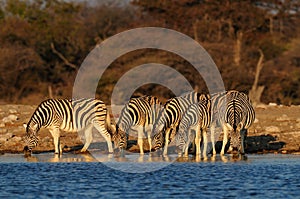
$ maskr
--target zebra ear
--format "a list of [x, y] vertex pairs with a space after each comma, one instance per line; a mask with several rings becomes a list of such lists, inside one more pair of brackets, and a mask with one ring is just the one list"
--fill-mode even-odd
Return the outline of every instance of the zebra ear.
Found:
[[24, 127], [26, 131], [27, 128], [27, 124], [25, 123], [23, 123], [23, 127]]
[[242, 128], [242, 123], [239, 123], [237, 126], [237, 130], [240, 131]]

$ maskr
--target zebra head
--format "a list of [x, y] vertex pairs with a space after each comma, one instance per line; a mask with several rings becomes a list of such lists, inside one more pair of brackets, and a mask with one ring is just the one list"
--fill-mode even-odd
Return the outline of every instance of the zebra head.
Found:
[[233, 154], [236, 154], [240, 152], [241, 148], [241, 136], [240, 131], [235, 129], [236, 130], [233, 130], [231, 131], [230, 146], [232, 150]]
[[33, 148], [37, 146], [39, 140], [37, 134], [38, 128], [38, 124], [33, 125], [33, 126], [25, 124], [23, 126], [25, 127], [26, 131], [25, 140], [25, 144], [26, 144], [24, 148], [24, 151], [29, 152], [27, 151], [31, 152]]
[[122, 130], [119, 126], [120, 125], [116, 125], [116, 130], [114, 134], [112, 136], [112, 141], [114, 141], [115, 148], [120, 148], [121, 150], [125, 150], [127, 147], [127, 137], [126, 132]]
[[[164, 133], [165, 129], [164, 126], [161, 130], [157, 130], [153, 132], [155, 132], [154, 135], [153, 139], [152, 144], [154, 151], [156, 151], [164, 146], [164, 138], [165, 140], [164, 135], [165, 135]], [[154, 128], [152, 129], [154, 130]]]

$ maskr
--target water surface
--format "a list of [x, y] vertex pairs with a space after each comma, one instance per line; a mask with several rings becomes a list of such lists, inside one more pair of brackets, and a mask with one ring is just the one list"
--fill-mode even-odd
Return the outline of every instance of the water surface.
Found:
[[[296, 198], [300, 196], [300, 156], [292, 155], [248, 155], [247, 160], [237, 161], [231, 161], [223, 162], [219, 157], [215, 161], [199, 162], [195, 162], [192, 157], [188, 160], [179, 162], [172, 157], [168, 160], [159, 160], [149, 161], [147, 155], [140, 161], [133, 162], [128, 160], [136, 158], [128, 156], [127, 159], [117, 160], [109, 158], [100, 159], [102, 163], [92, 158], [88, 155], [65, 154], [61, 157], [56, 157], [52, 154], [35, 154], [31, 159], [25, 158], [20, 154], [5, 154], [0, 157], [0, 198], [14, 197], [31, 198], [45, 198], [49, 197], [64, 198], [80, 198], [84, 197], [93, 198], [155, 198], [161, 197], [174, 198], [251, 198]], [[150, 172], [140, 173], [129, 173], [113, 169], [106, 164], [107, 162], [128, 168], [148, 168], [154, 165], [159, 164], [164, 165], [161, 169]]]

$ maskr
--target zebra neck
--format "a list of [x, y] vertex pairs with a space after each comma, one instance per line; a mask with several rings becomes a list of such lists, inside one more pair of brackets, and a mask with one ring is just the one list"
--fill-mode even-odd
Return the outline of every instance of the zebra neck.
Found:
[[35, 131], [36, 132], [38, 132], [42, 126], [42, 125], [38, 123], [40, 122], [37, 122], [31, 119], [28, 124], [27, 127], [28, 130], [29, 128]]

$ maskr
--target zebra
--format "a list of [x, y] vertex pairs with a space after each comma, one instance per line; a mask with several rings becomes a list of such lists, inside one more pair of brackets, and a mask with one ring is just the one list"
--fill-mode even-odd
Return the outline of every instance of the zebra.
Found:
[[55, 151], [56, 154], [62, 153], [62, 148], [60, 144], [60, 130], [68, 132], [75, 132], [85, 130], [85, 143], [80, 152], [85, 152], [89, 146], [92, 140], [92, 128], [95, 127], [106, 140], [108, 147], [109, 153], [113, 153], [111, 138], [111, 134], [107, 131], [107, 127], [113, 135], [116, 130], [115, 126], [111, 125], [110, 116], [105, 105], [102, 101], [95, 99], [80, 99], [76, 100], [62, 99], [49, 99], [40, 103], [40, 105], [35, 110], [28, 123], [24, 125], [26, 132], [25, 140], [27, 144], [24, 149], [31, 152], [33, 148], [37, 146], [38, 142], [38, 138], [37, 133], [42, 127], [48, 129], [53, 137], [54, 141]]
[[163, 108], [160, 112], [157, 121], [153, 127], [153, 136], [154, 134], [153, 142], [154, 150], [156, 151], [162, 147], [164, 147], [163, 156], [167, 155], [168, 145], [172, 140], [175, 137], [177, 128], [181, 120], [182, 116], [187, 109], [189, 105], [194, 104], [199, 102], [201, 98], [207, 99], [208, 95], [202, 95], [196, 92], [192, 91], [181, 96], [177, 97], [171, 99], [166, 102]]
[[[182, 152], [186, 158], [188, 155], [188, 148], [190, 143], [195, 139], [196, 149], [196, 155], [201, 155], [200, 143], [201, 141], [201, 134], [202, 132], [204, 147], [203, 152], [203, 156], [206, 160], [207, 156], [206, 152], [207, 150], [207, 128], [209, 127], [211, 120], [211, 102], [209, 98], [204, 99], [206, 100], [202, 100], [195, 104], [190, 105], [184, 114], [180, 123], [178, 132], [176, 136], [176, 145], [179, 149], [179, 155], [180, 157]], [[196, 132], [195, 136], [190, 130], [194, 130]]]
[[231, 90], [224, 93], [219, 93], [212, 95], [211, 99], [212, 109], [213, 114], [219, 111], [215, 119], [213, 119], [210, 129], [211, 129], [212, 138], [213, 154], [214, 156], [216, 153], [214, 143], [215, 139], [214, 138], [215, 133], [215, 129], [217, 125], [221, 125], [224, 134], [223, 141], [222, 149], [220, 154], [224, 156], [225, 147], [228, 141], [228, 132], [231, 135], [229, 152], [231, 151], [235, 152], [245, 153], [244, 148], [244, 140], [247, 133], [247, 129], [251, 126], [255, 119], [255, 112], [250, 100], [248, 96], [241, 92], [235, 90]]
[[161, 104], [157, 97], [153, 96], [146, 96], [148, 95], [137, 98], [131, 98], [129, 102], [125, 105], [121, 112], [121, 115], [117, 124], [117, 133], [119, 135], [115, 138], [117, 145], [121, 145], [119, 147], [124, 149], [126, 145], [127, 141], [127, 135], [131, 128], [136, 129], [138, 133], [138, 143], [141, 155], [144, 154], [143, 145], [143, 138], [144, 134], [147, 134], [150, 152], [152, 147], [151, 134], [153, 125], [157, 117]]

